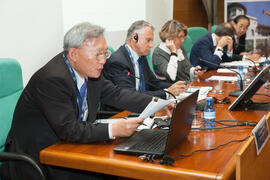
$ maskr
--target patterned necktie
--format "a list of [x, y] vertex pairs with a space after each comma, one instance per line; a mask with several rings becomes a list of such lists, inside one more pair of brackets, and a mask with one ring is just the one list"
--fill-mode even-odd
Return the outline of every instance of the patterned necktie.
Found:
[[79, 107], [79, 120], [81, 120], [81, 122], [84, 118], [85, 111], [87, 110], [87, 102], [86, 100], [87, 92], [86, 88], [87, 90], [87, 80], [85, 79], [83, 84], [82, 85], [80, 89], [80, 93], [82, 102], [81, 107]]
[[143, 73], [142, 64], [142, 59], [141, 56], [138, 60], [139, 71], [140, 79], [139, 91], [142, 92], [146, 91], [145, 82]]

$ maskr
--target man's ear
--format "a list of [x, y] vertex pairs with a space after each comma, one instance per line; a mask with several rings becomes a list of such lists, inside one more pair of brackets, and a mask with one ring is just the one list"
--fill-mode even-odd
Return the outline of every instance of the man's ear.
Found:
[[76, 62], [77, 58], [77, 49], [75, 48], [70, 48], [67, 55], [69, 60], [75, 62]]

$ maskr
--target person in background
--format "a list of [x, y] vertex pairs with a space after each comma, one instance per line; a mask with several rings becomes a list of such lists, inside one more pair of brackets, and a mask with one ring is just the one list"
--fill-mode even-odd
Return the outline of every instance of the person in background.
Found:
[[[208, 34], [199, 39], [193, 46], [191, 50], [190, 60], [192, 65], [195, 66], [199, 65], [208, 67], [208, 69], [217, 69], [219, 64], [222, 62], [228, 62], [232, 61], [231, 56], [232, 58], [233, 44], [233, 31], [232, 27], [230, 23], [223, 23], [217, 26], [217, 28], [213, 34]], [[209, 61], [211, 63], [208, 63], [201, 60]]]
[[[100, 101], [116, 107], [126, 109], [133, 112], [141, 112], [154, 98], [148, 95], [135, 92], [115, 86], [112, 82], [105, 79], [102, 75], [103, 66], [110, 54], [107, 49], [106, 41], [103, 34], [104, 30], [102, 27], [88, 23], [81, 23], [73, 27], [65, 34], [64, 41], [64, 51], [57, 55], [33, 75], [29, 82], [22, 92], [15, 109], [12, 126], [6, 141], [5, 152], [17, 152], [29, 154], [39, 162], [39, 154], [41, 150], [60, 141], [79, 143], [87, 143], [109, 141], [115, 138], [122, 137], [126, 137], [132, 135], [143, 119], [122, 120], [112, 124], [94, 124], [96, 116], [98, 104]], [[59, 167], [44, 165], [49, 179], [81, 180], [86, 179], [109, 179], [113, 178], [96, 173], [63, 168]], [[38, 174], [28, 165], [22, 162], [7, 161], [0, 168], [1, 179], [39, 179]], [[170, 117], [171, 115], [170, 108], [164, 108]]]
[[149, 23], [145, 21], [141, 20], [133, 23], [128, 30], [125, 44], [124, 44], [116, 51], [112, 55], [106, 63], [104, 68], [105, 72], [105, 77], [112, 81], [116, 85], [123, 88], [129, 89], [134, 91], [138, 91], [144, 94], [148, 94], [154, 96], [160, 97], [166, 99], [171, 95], [164, 92], [164, 89], [168, 91], [174, 95], [177, 95], [184, 91], [188, 88], [184, 83], [184, 81], [178, 81], [173, 84], [161, 81], [156, 78], [154, 74], [150, 69], [147, 61], [146, 56], [150, 50], [153, 46], [153, 35], [154, 27]]
[[260, 56], [259, 54], [248, 54], [245, 49], [246, 41], [246, 33], [248, 28], [250, 24], [250, 20], [247, 16], [243, 15], [238, 15], [240, 16], [235, 17], [231, 23], [233, 27], [234, 31], [233, 41], [234, 39], [233, 48], [233, 60], [241, 60], [246, 58], [252, 60], [257, 60], [261, 57]]
[[182, 23], [176, 20], [168, 20], [162, 27], [159, 33], [160, 38], [162, 41], [155, 49], [153, 53], [152, 58], [153, 64], [162, 75], [165, 76], [168, 82], [183, 81], [191, 81], [198, 75], [202, 75], [206, 70], [202, 70], [200, 66], [193, 67], [191, 64], [183, 47], [181, 47], [184, 41], [187, 34], [187, 27]]

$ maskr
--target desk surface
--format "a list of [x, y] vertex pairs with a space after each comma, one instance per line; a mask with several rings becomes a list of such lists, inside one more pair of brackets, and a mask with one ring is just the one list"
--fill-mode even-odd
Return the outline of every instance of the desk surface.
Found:
[[[243, 142], [235, 142], [215, 150], [206, 152], [198, 152], [189, 157], [177, 159], [172, 166], [158, 164], [141, 160], [137, 156], [114, 153], [113, 149], [122, 139], [118, 139], [112, 142], [106, 142], [91, 144], [80, 144], [59, 142], [42, 150], [40, 154], [40, 162], [44, 164], [59, 166], [83, 170], [92, 171], [126, 177], [142, 179], [180, 179], [231, 179], [235, 178], [236, 158], [236, 154], [239, 150]], [[211, 130], [191, 131], [187, 139], [173, 150], [169, 155], [172, 156], [187, 154], [199, 149], [209, 149], [230, 141], [242, 139], [248, 136], [253, 128], [250, 127], [237, 127], [217, 130]], [[216, 120], [240, 120], [259, 121], [266, 112], [264, 111], [227, 111], [229, 105], [223, 105], [215, 104], [216, 114]], [[230, 91], [236, 88], [236, 85], [232, 83], [207, 82], [203, 80], [197, 81], [192, 85], [203, 86], [211, 86], [218, 90], [221, 89], [224, 91], [223, 97], [227, 96]], [[267, 97], [257, 96], [254, 99], [261, 100], [267, 100]], [[260, 92], [269, 94], [269, 90], [261, 88]], [[216, 72], [209, 72], [203, 77], [206, 78]], [[230, 97], [233, 102], [235, 98]]]

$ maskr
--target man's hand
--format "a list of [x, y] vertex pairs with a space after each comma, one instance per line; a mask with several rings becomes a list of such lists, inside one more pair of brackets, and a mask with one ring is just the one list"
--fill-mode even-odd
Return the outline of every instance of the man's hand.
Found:
[[137, 128], [144, 120], [143, 118], [137, 119], [139, 118], [133, 118], [135, 119], [122, 120], [112, 124], [111, 126], [112, 130], [112, 136], [115, 137], [128, 137], [132, 135], [136, 130]]
[[190, 86], [186, 85], [185, 85], [184, 81], [178, 81], [172, 85], [168, 88], [168, 91], [175, 95], [176, 96], [183, 92], [185, 92], [188, 88]]
[[173, 103], [171, 104], [170, 104], [159, 111], [158, 110], [155, 114], [155, 116], [168, 116], [168, 118], [169, 120], [172, 116], [173, 110], [175, 106]]
[[258, 61], [259, 60], [261, 56], [258, 54], [250, 54], [252, 55], [247, 55], [246, 58], [247, 59], [255, 61]]
[[202, 70], [201, 66], [196, 66], [194, 70], [194, 74], [198, 76], [199, 76], [203, 75], [206, 71], [207, 70]]
[[232, 50], [233, 45], [233, 41], [231, 37], [229, 36], [222, 36], [218, 42], [217, 45], [217, 47], [224, 48], [224, 46], [228, 45], [228, 50]]

